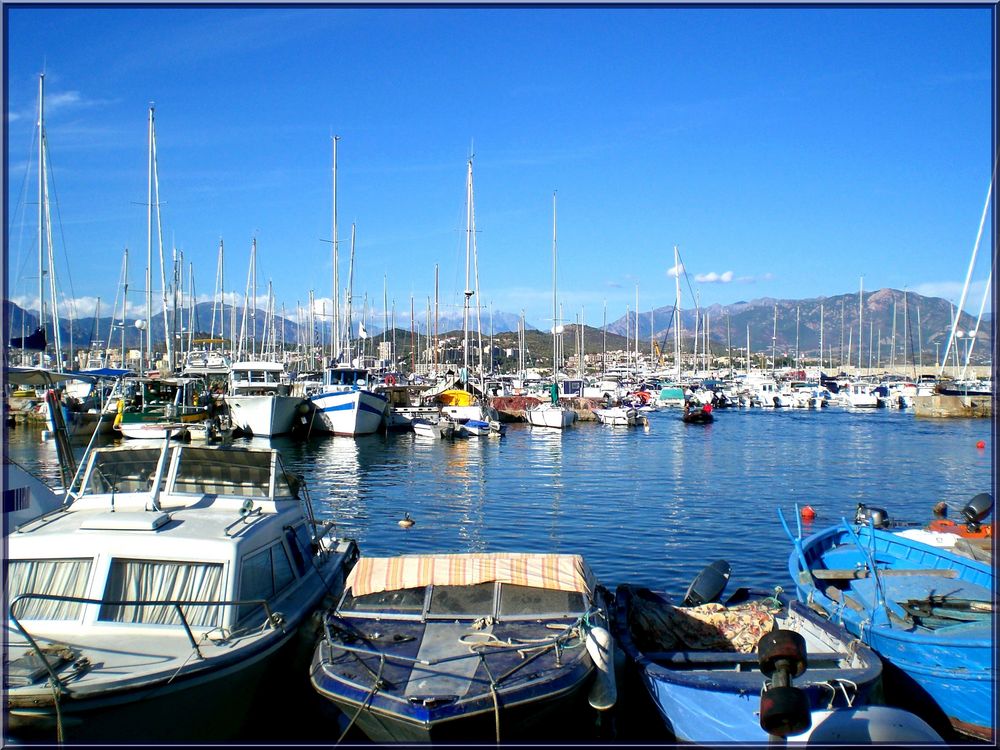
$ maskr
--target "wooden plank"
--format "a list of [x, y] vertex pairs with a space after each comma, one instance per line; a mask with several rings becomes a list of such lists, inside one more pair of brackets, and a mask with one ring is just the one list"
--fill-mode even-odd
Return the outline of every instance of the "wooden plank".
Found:
[[[911, 576], [921, 575], [945, 578], [958, 578], [958, 571], [953, 569], [879, 569], [878, 574], [882, 577]], [[810, 571], [815, 578], [821, 580], [838, 580], [868, 578], [871, 572], [866, 568], [858, 568], [856, 569], [814, 569]]]

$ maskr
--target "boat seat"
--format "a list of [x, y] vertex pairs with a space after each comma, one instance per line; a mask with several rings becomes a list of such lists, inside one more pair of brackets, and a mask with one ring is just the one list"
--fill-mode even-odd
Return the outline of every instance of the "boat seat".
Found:
[[[929, 595], [953, 597], [959, 599], [992, 601], [992, 593], [987, 587], [959, 580], [949, 580], [931, 575], [912, 575], [896, 577], [880, 577], [884, 594], [888, 602], [897, 602], [915, 599], [926, 599]], [[853, 581], [850, 589], [860, 603], [869, 609], [873, 607], [876, 599], [875, 592], [875, 581], [871, 577]], [[906, 614], [900, 611], [899, 616]]]

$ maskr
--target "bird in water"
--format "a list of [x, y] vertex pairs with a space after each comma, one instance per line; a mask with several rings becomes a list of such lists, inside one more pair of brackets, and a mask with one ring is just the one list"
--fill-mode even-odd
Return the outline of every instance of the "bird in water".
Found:
[[398, 523], [401, 527], [406, 528], [412, 527], [416, 522], [411, 518], [408, 513], [404, 513], [404, 518], [398, 521]]

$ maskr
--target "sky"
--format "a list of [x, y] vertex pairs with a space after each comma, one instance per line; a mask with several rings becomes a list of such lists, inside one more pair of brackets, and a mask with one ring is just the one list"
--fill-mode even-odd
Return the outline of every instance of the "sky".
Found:
[[[675, 244], [683, 266], [683, 308], [767, 298], [796, 299], [897, 288], [959, 302], [984, 210], [993, 164], [992, 10], [979, 7], [465, 7], [223, 6], [43, 7], [4, 3], [8, 299], [37, 309], [37, 122], [39, 74], [45, 72], [45, 129], [50, 165], [50, 207], [59, 303], [80, 317], [112, 313], [128, 248], [129, 316], [145, 311], [149, 106], [154, 103], [161, 234], [168, 267], [175, 249], [183, 254], [185, 280], [192, 267], [197, 298], [210, 301], [216, 287], [219, 243], [224, 242], [224, 289], [230, 299], [247, 293], [251, 241], [257, 241], [257, 297], [263, 309], [270, 281], [277, 310], [292, 318], [313, 292], [318, 310], [333, 297], [332, 136], [337, 134], [337, 190], [340, 287], [347, 287], [352, 225], [355, 229], [354, 308], [395, 306], [397, 325], [408, 326], [411, 296], [419, 319], [433, 299], [437, 266], [441, 313], [461, 310], [466, 269], [466, 184], [468, 159], [473, 156], [475, 243], [482, 310], [520, 314], [535, 328], [552, 326], [553, 193], [556, 197], [557, 295], [561, 321], [599, 326], [634, 310], [637, 290], [641, 312], [675, 304]], [[994, 245], [990, 208], [964, 308], [974, 316], [982, 303]], [[162, 290], [154, 210], [153, 299]]]

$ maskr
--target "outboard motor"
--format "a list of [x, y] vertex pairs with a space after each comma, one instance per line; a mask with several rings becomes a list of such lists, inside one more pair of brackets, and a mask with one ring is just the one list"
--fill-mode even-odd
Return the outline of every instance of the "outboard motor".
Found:
[[885, 528], [889, 526], [889, 519], [886, 509], [869, 506], [859, 503], [856, 512], [855, 519], [855, 523], [859, 525], [867, 525], [870, 521], [875, 528]]
[[962, 513], [970, 531], [978, 531], [982, 521], [986, 519], [992, 510], [993, 506], [993, 497], [988, 493], [980, 493], [972, 498], [968, 504], [963, 508]]

